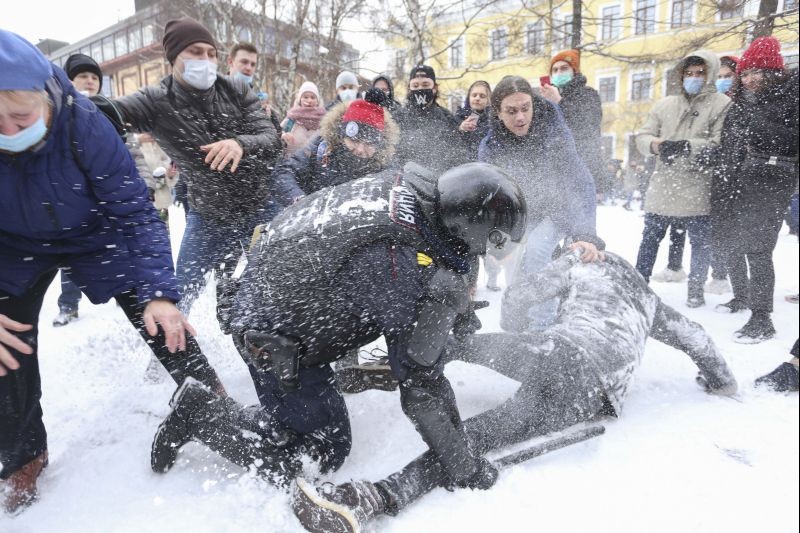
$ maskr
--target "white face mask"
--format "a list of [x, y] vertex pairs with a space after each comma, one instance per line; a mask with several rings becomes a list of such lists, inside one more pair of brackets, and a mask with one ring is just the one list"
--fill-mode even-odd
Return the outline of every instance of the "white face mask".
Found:
[[188, 84], [198, 90], [206, 90], [213, 86], [216, 80], [217, 74], [217, 65], [209, 60], [198, 60], [188, 59], [184, 61], [184, 70], [182, 74], [182, 79]]
[[355, 100], [357, 97], [357, 91], [353, 89], [345, 89], [338, 93], [340, 98], [342, 102], [349, 102]]

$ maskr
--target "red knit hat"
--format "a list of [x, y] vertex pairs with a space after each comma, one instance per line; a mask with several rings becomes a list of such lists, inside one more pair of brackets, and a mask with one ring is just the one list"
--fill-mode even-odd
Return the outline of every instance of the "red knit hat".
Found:
[[366, 100], [359, 99], [350, 103], [342, 117], [341, 122], [342, 133], [347, 137], [356, 140], [372, 143], [376, 143], [381, 141], [383, 136], [382, 134], [385, 128], [384, 115], [384, 110], [381, 106]]
[[778, 40], [770, 36], [756, 38], [744, 53], [737, 65], [736, 71], [738, 75], [747, 70], [752, 69], [783, 70], [784, 66], [784, 61], [782, 55], [780, 54], [781, 46]]
[[550, 64], [550, 70], [551, 72], [554, 64], [559, 61], [563, 61], [567, 63], [571, 66], [575, 73], [580, 73], [580, 50], [569, 49], [571, 50], [565, 50], [552, 57]]

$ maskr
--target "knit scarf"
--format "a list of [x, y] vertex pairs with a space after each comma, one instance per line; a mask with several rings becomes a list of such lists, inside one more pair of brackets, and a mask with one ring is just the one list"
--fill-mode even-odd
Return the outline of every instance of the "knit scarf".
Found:
[[298, 124], [307, 130], [312, 131], [319, 130], [322, 117], [325, 115], [326, 111], [323, 107], [305, 107], [295, 106], [290, 109], [287, 115], [287, 118], [293, 120]]

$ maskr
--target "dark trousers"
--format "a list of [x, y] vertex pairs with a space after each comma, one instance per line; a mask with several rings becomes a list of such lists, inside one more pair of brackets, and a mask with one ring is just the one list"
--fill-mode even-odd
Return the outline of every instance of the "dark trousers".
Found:
[[708, 216], [677, 217], [670, 217], [649, 213], [645, 214], [645, 224], [637, 259], [636, 268], [645, 279], [649, 281], [656, 259], [659, 246], [664, 237], [669, 226], [674, 225], [685, 228], [688, 233], [692, 246], [691, 267], [689, 277], [689, 293], [702, 295], [711, 259], [710, 240], [710, 220]]
[[80, 289], [70, 278], [68, 269], [61, 269], [61, 294], [59, 295], [58, 302], [59, 310], [67, 313], [77, 311], [82, 294]]
[[[683, 227], [679, 227], [674, 224], [670, 225], [670, 242], [668, 254], [668, 268], [674, 271], [678, 271], [682, 269], [684, 251], [686, 239], [686, 231]], [[714, 280], [725, 280], [727, 277], [727, 271], [721, 254], [714, 252], [715, 248], [712, 241], [711, 270], [711, 275]]]
[[[42, 393], [37, 351], [38, 323], [40, 311], [45, 293], [56, 274], [55, 270], [43, 274], [32, 287], [21, 296], [15, 296], [0, 290], [0, 313], [22, 323], [34, 325], [32, 331], [15, 334], [35, 349], [32, 355], [25, 355], [13, 349], [7, 348], [20, 364], [20, 368], [0, 377], [0, 460], [4, 464], [0, 479], [5, 479], [47, 449], [47, 435], [43, 422], [40, 401]], [[150, 337], [146, 332], [143, 317], [143, 307], [132, 290], [114, 297], [129, 320], [176, 382], [181, 383], [187, 377], [193, 377], [215, 389], [220, 386], [217, 376], [202, 353], [194, 338], [188, 338], [186, 351], [172, 354], [168, 351], [164, 334], [160, 329], [156, 337]]]

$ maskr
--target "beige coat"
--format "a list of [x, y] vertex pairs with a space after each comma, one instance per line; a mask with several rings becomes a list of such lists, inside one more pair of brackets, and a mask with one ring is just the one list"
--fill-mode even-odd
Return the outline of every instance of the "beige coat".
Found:
[[[701, 50], [686, 55], [702, 57], [708, 66], [706, 82], [700, 94], [689, 98], [684, 93], [666, 97], [655, 104], [651, 110], [646, 122], [636, 135], [636, 144], [639, 151], [646, 156], [654, 155], [651, 149], [651, 142], [656, 138], [673, 141], [689, 140], [691, 148], [691, 156], [677, 158], [672, 165], [667, 165], [659, 159], [650, 181], [646, 196], [645, 211], [654, 214], [680, 217], [706, 215], [710, 213], [711, 172], [695, 164], [695, 159], [702, 149], [711, 143], [718, 144], [723, 123], [730, 101], [726, 95], [716, 92], [715, 84], [720, 64], [718, 58], [711, 52]], [[682, 73], [685, 57], [674, 70], [678, 76]]]

